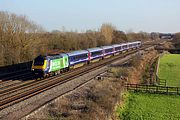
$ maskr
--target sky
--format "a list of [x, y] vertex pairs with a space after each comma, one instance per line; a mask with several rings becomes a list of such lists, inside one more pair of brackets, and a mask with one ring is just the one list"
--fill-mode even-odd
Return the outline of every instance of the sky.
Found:
[[25, 15], [31, 20], [43, 26], [47, 31], [58, 30], [62, 30], [64, 26], [66, 31], [75, 30], [82, 32], [90, 29], [94, 30], [98, 30], [103, 23], [110, 23], [114, 25], [119, 30], [126, 32], [137, 32], [141, 31], [148, 32], [155, 32], [174, 33], [180, 31], [180, 0], [0, 0], [0, 11], [7, 11], [11, 13], [14, 13], [18, 15]]

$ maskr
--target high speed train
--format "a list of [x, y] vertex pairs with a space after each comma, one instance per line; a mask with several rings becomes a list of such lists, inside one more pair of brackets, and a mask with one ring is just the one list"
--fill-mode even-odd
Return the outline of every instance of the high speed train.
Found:
[[93, 62], [101, 62], [101, 60], [105, 59], [112, 56], [122, 53], [122, 52], [134, 49], [141, 47], [141, 41], [134, 41], [136, 42], [131, 42], [119, 44], [112, 45], [108, 46], [104, 46], [93, 48], [91, 48], [84, 50], [73, 51], [68, 53], [59, 53], [61, 54], [43, 56], [41, 55], [37, 57], [33, 60], [32, 68], [32, 72], [33, 72], [35, 78], [43, 78], [54, 75], [57, 75], [63, 72], [86, 65], [86, 64], [90, 64]]

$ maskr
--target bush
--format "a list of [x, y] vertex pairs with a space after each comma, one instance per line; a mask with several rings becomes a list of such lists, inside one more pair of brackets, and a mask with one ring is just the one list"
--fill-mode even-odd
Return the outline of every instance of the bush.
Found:
[[112, 68], [111, 71], [113, 74], [113, 76], [117, 77], [115, 78], [128, 77], [128, 69], [126, 68]]
[[139, 64], [136, 64], [140, 62], [140, 58], [142, 58], [138, 55], [136, 55], [129, 63], [129, 65], [136, 68]]

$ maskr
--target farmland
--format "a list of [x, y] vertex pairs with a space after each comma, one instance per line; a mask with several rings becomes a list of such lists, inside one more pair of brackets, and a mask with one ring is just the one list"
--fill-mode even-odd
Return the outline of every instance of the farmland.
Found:
[[160, 59], [160, 61], [158, 75], [160, 79], [165, 79], [167, 83], [168, 86], [180, 86], [180, 68], [179, 70], [180, 66], [180, 55], [176, 54], [167, 54], [163, 55]]
[[179, 114], [180, 109], [179, 105], [180, 107], [180, 96], [173, 96], [154, 94], [147, 94], [133, 93], [129, 93], [124, 95], [124, 105], [120, 107], [117, 109], [117, 113], [120, 119], [123, 120], [168, 120], [173, 119], [171, 120], [176, 120], [180, 119], [180, 112]]

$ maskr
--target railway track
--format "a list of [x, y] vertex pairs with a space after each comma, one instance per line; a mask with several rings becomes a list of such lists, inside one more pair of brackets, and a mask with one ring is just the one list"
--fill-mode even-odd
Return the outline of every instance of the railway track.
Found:
[[[98, 69], [105, 65], [109, 64], [113, 61], [117, 61], [116, 60], [137, 52], [138, 50], [142, 50], [146, 48], [144, 45], [143, 47], [137, 50], [133, 50], [117, 56], [112, 57], [108, 59], [103, 60], [102, 62], [96, 63], [79, 68], [78, 68], [75, 70], [70, 71], [59, 76], [55, 77], [48, 78], [44, 80], [39, 81], [35, 81], [25, 84], [21, 84], [18, 86], [14, 86], [9, 88], [3, 89], [0, 92], [0, 97], [3, 99], [0, 99], [0, 110], [1, 110], [19, 102], [20, 102], [33, 96], [43, 92], [56, 86], [61, 85], [66, 82], [78, 77], [88, 72], [90, 72], [96, 69]], [[21, 90], [23, 91], [20, 91]]]
[[24, 82], [27, 80], [34, 79], [32, 78], [32, 74], [29, 70], [29, 72], [22, 74], [20, 74], [15, 76], [11, 76], [7, 78], [4, 78], [0, 83], [0, 90], [4, 87], [12, 86], [13, 85]]
[[12, 72], [4, 74], [1, 74], [0, 77], [0, 81], [1, 79], [0, 83], [2, 82], [2, 78], [3, 79], [7, 80], [5, 79], [10, 77], [14, 76], [12, 77], [22, 74], [29, 72], [30, 72], [30, 69], [24, 69], [26, 70], [15, 71], [17, 72]]
[[[30, 80], [23, 82], [22, 82], [18, 84], [18, 83], [12, 86], [0, 88], [0, 100], [7, 96], [8, 95], [11, 96], [9, 95], [14, 94], [15, 91], [16, 93], [19, 92], [19, 93], [27, 90], [32, 86], [34, 87], [38, 85], [40, 85], [47, 81], [51, 81], [55, 78], [60, 78], [64, 75], [69, 73], [65, 73], [63, 74], [59, 75], [61, 76], [56, 76], [42, 80], [39, 81], [35, 80]], [[72, 71], [68, 71], [70, 72], [74, 72], [76, 69]]]
[[7, 75], [2, 78], [2, 75], [0, 78], [0, 86], [4, 84], [9, 83], [16, 80], [24, 80], [29, 79], [30, 75], [32, 75], [32, 72], [29, 70], [25, 70], [27, 71], [22, 72], [24, 71], [18, 72], [15, 74], [16, 73], [11, 74], [11, 73]]

